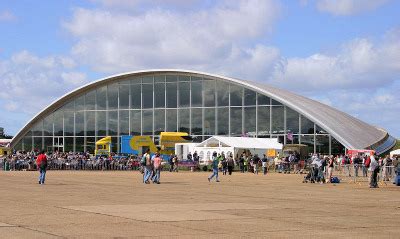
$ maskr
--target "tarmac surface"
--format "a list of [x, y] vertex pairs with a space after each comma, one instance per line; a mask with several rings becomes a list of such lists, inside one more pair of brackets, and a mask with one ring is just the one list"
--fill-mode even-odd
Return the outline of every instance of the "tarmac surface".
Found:
[[0, 238], [123, 238], [146, 237], [169, 238], [237, 238], [241, 237], [266, 238], [400, 238], [400, 188], [392, 184], [382, 185], [377, 189], [369, 189], [366, 183], [314, 184], [302, 183], [303, 175], [270, 174], [266, 176], [247, 173], [243, 174], [235, 172], [231, 177], [220, 174], [220, 183], [206, 181], [210, 173], [198, 172], [181, 172], [175, 173], [161, 172], [161, 184], [143, 184], [141, 173], [134, 171], [106, 171], [48, 171], [45, 185], [38, 185], [38, 172], [8, 172], [0, 171]]

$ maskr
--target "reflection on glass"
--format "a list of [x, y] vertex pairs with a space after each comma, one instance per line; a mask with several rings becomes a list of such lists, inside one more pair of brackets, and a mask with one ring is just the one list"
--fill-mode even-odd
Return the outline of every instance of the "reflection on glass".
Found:
[[287, 132], [292, 132], [290, 133], [298, 134], [299, 132], [299, 113], [295, 111], [288, 107], [286, 107], [286, 124]]
[[131, 107], [134, 109], [141, 109], [141, 85], [139, 84], [133, 84], [135, 85], [131, 85]]
[[270, 98], [262, 94], [258, 93], [257, 94], [257, 100], [258, 105], [270, 105]]
[[95, 112], [93, 111], [86, 111], [86, 120], [85, 124], [86, 130], [86, 135], [89, 136], [94, 136], [95, 134]]
[[191, 100], [192, 107], [201, 107], [202, 105], [202, 81], [192, 81], [191, 86], [191, 92], [192, 102]]
[[67, 152], [73, 151], [73, 144], [74, 138], [72, 137], [65, 137], [64, 140], [64, 151]]
[[63, 112], [59, 110], [53, 113], [54, 125], [54, 135], [57, 136], [63, 136]]
[[143, 110], [143, 117], [142, 121], [143, 129], [143, 135], [152, 135], [153, 133], [153, 110]]
[[314, 123], [307, 118], [302, 115], [301, 118], [301, 134], [314, 134]]
[[328, 132], [321, 128], [319, 125], [315, 124], [315, 128], [317, 128], [315, 130], [316, 134], [328, 134]]
[[216, 81], [217, 97], [217, 105], [220, 106], [228, 106], [229, 104], [229, 89], [227, 86], [229, 85], [225, 82], [221, 81]]
[[129, 85], [119, 85], [119, 108], [122, 109], [128, 109], [129, 107]]
[[116, 84], [110, 84], [112, 85], [108, 85], [107, 89], [108, 89], [107, 95], [108, 97], [108, 108], [111, 109], [118, 109], [118, 85]]
[[107, 124], [106, 123], [106, 119], [107, 115], [105, 114], [108, 112], [104, 111], [98, 111], [96, 112], [97, 122], [96, 120], [97, 126], [97, 136], [107, 136], [106, 128]]
[[185, 132], [190, 133], [189, 126], [190, 128], [189, 120], [190, 122], [190, 114], [189, 109], [180, 109], [179, 112], [179, 131], [181, 132]]
[[108, 135], [115, 136], [113, 135], [118, 135], [118, 111], [108, 111]]
[[167, 75], [166, 78], [166, 82], [177, 82], [177, 78], [179, 78], [175, 75]]
[[230, 124], [231, 128], [230, 130], [230, 134], [236, 136], [241, 136], [242, 134], [242, 108], [240, 107], [231, 107], [230, 110]]
[[23, 140], [24, 146], [24, 150], [27, 151], [31, 151], [32, 149], [32, 137], [30, 133], [30, 136], [25, 136]]
[[344, 155], [345, 153], [345, 148], [340, 142], [335, 139], [336, 138], [331, 137], [331, 153], [334, 155]]
[[226, 108], [217, 108], [217, 123], [218, 135], [228, 135], [229, 133], [229, 108], [225, 107]]
[[164, 83], [165, 81], [165, 76], [163, 75], [155, 75], [154, 78], [154, 83]]
[[165, 106], [165, 84], [161, 84], [159, 83], [154, 85], [154, 89], [155, 107], [158, 108], [164, 108]]
[[[94, 90], [85, 94], [85, 97], [84, 102], [82, 99], [82, 104], [85, 103], [85, 109], [88, 110], [95, 110], [96, 104], [96, 91]], [[79, 103], [80, 105], [80, 102]]]
[[171, 132], [176, 132], [177, 130], [177, 110], [175, 109], [168, 109], [166, 115], [167, 113], [166, 119], [167, 123], [166, 127], [166, 131]]
[[120, 112], [119, 110], [119, 129], [120, 135], [129, 135], [129, 111], [125, 110], [121, 110]]
[[75, 117], [75, 135], [78, 136], [84, 136], [84, 112], [76, 112]]
[[244, 95], [245, 105], [248, 106], [255, 106], [256, 104], [256, 92], [252, 90], [246, 89], [245, 87], [244, 91]]
[[179, 106], [182, 107], [188, 107], [190, 104], [190, 82], [180, 82], [179, 85]]
[[258, 132], [258, 136], [266, 136], [270, 135], [270, 106], [258, 106], [258, 113], [257, 117], [258, 117], [257, 122]]
[[64, 135], [67, 136], [74, 136], [74, 112], [64, 112], [64, 131], [65, 129]]
[[65, 113], [66, 112], [73, 112], [74, 110], [74, 101], [72, 101], [74, 100], [70, 101], [67, 103], [62, 107]]
[[312, 135], [301, 135], [300, 138], [301, 144], [304, 144], [308, 146], [308, 151], [309, 153], [313, 153], [314, 151], [314, 136]]
[[107, 92], [107, 88], [105, 85], [104, 87], [98, 88], [96, 91], [96, 102], [97, 110], [105, 110], [107, 105], [107, 101], [106, 103], [107, 98], [106, 96]]
[[42, 137], [34, 137], [33, 140], [33, 144], [34, 142], [33, 148], [38, 151], [42, 150], [43, 146], [42, 141]]
[[243, 133], [249, 134], [252, 136], [254, 136], [256, 132], [256, 108], [254, 107], [245, 107], [244, 110], [244, 126], [245, 132]]
[[141, 111], [139, 110], [131, 110], [131, 123], [130, 121], [131, 129], [131, 135], [141, 135]]
[[177, 106], [177, 84], [175, 83], [168, 83], [167, 85], [166, 83], [167, 104], [167, 108], [176, 108]]
[[200, 108], [193, 108], [191, 112], [192, 113], [191, 122], [191, 134], [194, 135], [202, 135], [202, 109]]
[[329, 154], [329, 136], [327, 135], [317, 135], [316, 138], [316, 150], [318, 153], [325, 154]]
[[230, 87], [230, 96], [231, 106], [242, 106], [243, 92], [243, 87], [238, 86], [233, 84], [231, 84]]
[[204, 106], [207, 107], [215, 107], [215, 92], [216, 84], [214, 80], [204, 80], [203, 84], [204, 96]]
[[53, 137], [44, 137], [43, 140], [44, 140], [43, 145], [44, 150], [51, 151], [53, 151]]
[[271, 105], [281, 105], [283, 104], [273, 99], [271, 101]]
[[214, 135], [215, 133], [215, 108], [205, 108], [204, 111], [204, 134], [207, 135]]
[[33, 136], [42, 136], [43, 132], [43, 121], [39, 121], [39, 122], [35, 124], [32, 128], [33, 134]]
[[75, 150], [78, 152], [84, 152], [84, 138], [82, 137], [76, 137], [75, 140]]
[[277, 134], [284, 133], [284, 107], [282, 106], [274, 106], [272, 107], [271, 108], [272, 120], [271, 129], [273, 134]]
[[75, 99], [75, 110], [77, 111], [81, 111], [85, 109], [85, 96], [83, 95]]
[[142, 94], [143, 108], [153, 108], [153, 85], [151, 84], [143, 84], [142, 87]]
[[152, 84], [153, 82], [153, 76], [146, 76], [142, 78], [142, 83], [147, 83]]
[[165, 110], [163, 109], [158, 109], [154, 111], [154, 130], [156, 135], [160, 134], [160, 132], [164, 132], [165, 130]]
[[190, 81], [190, 77], [185, 75], [180, 75], [179, 77], [179, 81], [182, 82], [189, 82]]

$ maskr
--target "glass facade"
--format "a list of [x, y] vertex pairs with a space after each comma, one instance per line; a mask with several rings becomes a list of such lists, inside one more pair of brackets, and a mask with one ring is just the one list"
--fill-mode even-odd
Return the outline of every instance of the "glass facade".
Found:
[[112, 136], [114, 151], [119, 151], [120, 135], [148, 135], [155, 138], [163, 131], [179, 131], [186, 132], [195, 137], [198, 142], [214, 135], [278, 138], [283, 143], [301, 143], [310, 146], [310, 152], [333, 153], [343, 153], [343, 146], [320, 127], [300, 113], [267, 96], [238, 84], [195, 74], [155, 74], [141, 77], [127, 77], [122, 80], [105, 85], [101, 85], [77, 97], [37, 122], [21, 141], [16, 143], [17, 150], [32, 150], [89, 151], [93, 153], [95, 142], [106, 136]]

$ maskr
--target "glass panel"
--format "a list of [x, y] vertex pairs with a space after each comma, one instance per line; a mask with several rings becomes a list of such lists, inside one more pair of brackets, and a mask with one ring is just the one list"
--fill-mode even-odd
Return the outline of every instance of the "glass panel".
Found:
[[142, 87], [142, 94], [143, 108], [153, 108], [153, 85], [151, 84], [143, 84]]
[[43, 120], [44, 136], [53, 136], [53, 115], [51, 114], [49, 115]]
[[105, 110], [106, 108], [106, 102], [107, 98], [106, 96], [107, 92], [107, 88], [105, 85], [104, 87], [98, 88], [96, 91], [96, 101], [97, 109], [100, 110]]
[[118, 142], [118, 137], [112, 137], [111, 140], [111, 148], [112, 152], [116, 152], [117, 154], [118, 150], [118, 145], [119, 147]]
[[43, 134], [43, 121], [38, 121], [40, 122], [36, 123], [34, 127], [32, 128], [33, 136], [42, 136]]
[[143, 135], [153, 135], [153, 110], [143, 110], [143, 118], [142, 122], [143, 126]]
[[312, 135], [302, 135], [300, 136], [301, 144], [304, 144], [308, 146], [308, 151], [309, 153], [313, 153], [314, 151], [314, 136]]
[[73, 142], [74, 138], [72, 137], [65, 137], [64, 140], [64, 151], [67, 152], [73, 151]]
[[240, 136], [242, 135], [242, 108], [240, 107], [231, 107], [230, 114], [230, 124], [231, 128], [230, 133], [231, 135]]
[[74, 111], [74, 101], [71, 101], [69, 102], [63, 106], [63, 108], [64, 112], [68, 111], [69, 112]]
[[121, 85], [125, 85], [125, 88], [126, 86], [131, 84], [131, 81], [129, 80], [121, 80], [123, 81], [119, 81], [118, 84]]
[[283, 105], [281, 103], [273, 99], [272, 98], [271, 105]]
[[167, 75], [166, 78], [166, 82], [177, 82], [177, 76], [175, 75]]
[[141, 111], [139, 110], [133, 110], [129, 113], [131, 113], [131, 123], [130, 121], [131, 127], [131, 135], [141, 135]]
[[154, 85], [154, 89], [155, 107], [158, 108], [164, 108], [165, 106], [165, 84], [161, 84], [159, 83]]
[[63, 136], [63, 112], [59, 110], [53, 113], [54, 120], [54, 135], [57, 136]]
[[94, 154], [95, 146], [96, 139], [93, 137], [86, 137], [86, 151], [87, 151], [92, 154]]
[[88, 110], [95, 110], [96, 94], [96, 92], [95, 91], [91, 91], [85, 94], [85, 109]]
[[194, 135], [202, 135], [202, 109], [200, 108], [193, 108], [191, 112], [192, 115], [191, 120], [191, 134]]
[[182, 107], [188, 107], [190, 104], [190, 83], [188, 82], [180, 82], [179, 85], [179, 106]]
[[118, 135], [118, 111], [108, 111], [108, 134], [106, 135], [112, 135], [110, 136]]
[[168, 83], [170, 84], [166, 84], [167, 103], [167, 108], [176, 108], [177, 106], [177, 84], [175, 83]]
[[106, 129], [107, 125], [106, 117], [107, 111], [98, 111], [96, 112], [97, 122], [96, 120], [97, 126], [97, 136], [101, 136], [102, 137], [107, 136], [107, 132]]
[[251, 106], [256, 105], [256, 92], [252, 90], [246, 89], [244, 89], [244, 93], [245, 97], [244, 95], [245, 105], [247, 106]]
[[31, 131], [29, 136], [25, 136], [23, 140], [24, 144], [24, 150], [27, 151], [31, 151], [32, 149], [32, 140]]
[[305, 117], [303, 116], [301, 116], [301, 134], [314, 134], [314, 123]]
[[299, 144], [299, 135], [293, 135], [292, 139], [289, 139], [287, 136], [287, 144]]
[[335, 139], [336, 138], [331, 137], [331, 153], [334, 155], [344, 155], [345, 153], [345, 148], [340, 142]]
[[64, 112], [64, 127], [65, 133], [64, 131], [65, 136], [74, 136], [74, 113], [72, 112]]
[[131, 80], [131, 84], [141, 84], [142, 80], [140, 77], [136, 77]]
[[177, 110], [173, 109], [168, 109], [167, 112], [166, 121], [167, 119], [166, 131], [171, 132], [176, 132], [177, 130]]
[[129, 135], [129, 111], [125, 110], [123, 111], [119, 111], [119, 129], [120, 135]]
[[272, 120], [271, 129], [273, 134], [279, 134], [284, 133], [284, 107], [282, 106], [275, 106], [271, 108]]
[[192, 76], [191, 79], [192, 83], [194, 81], [202, 81], [202, 79], [203, 78], [199, 77]]
[[217, 97], [217, 105], [220, 106], [228, 106], [229, 104], [229, 91], [227, 85], [227, 83], [225, 82], [220, 81], [216, 81]]
[[140, 109], [141, 107], [141, 85], [137, 84], [135, 85], [131, 85], [131, 107], [134, 109]]
[[189, 109], [180, 109], [179, 112], [179, 127], [178, 127], [180, 132], [185, 132], [190, 133], [189, 130], [190, 125], [189, 122], [190, 114]]
[[22, 151], [23, 150], [22, 147], [22, 140], [21, 140], [17, 142], [14, 147], [14, 150], [18, 151]]
[[111, 109], [118, 109], [118, 85], [116, 84], [112, 84], [107, 87], [108, 93], [107, 91], [108, 101], [108, 108]]
[[231, 106], [242, 106], [243, 92], [243, 87], [242, 87], [235, 85], [231, 84], [230, 87], [230, 96]]
[[75, 135], [78, 136], [84, 136], [84, 112], [76, 112], [75, 115]]
[[191, 84], [191, 101], [192, 107], [201, 107], [202, 105], [202, 81], [192, 81]]
[[216, 88], [215, 81], [213, 80], [204, 80], [203, 84], [204, 96], [204, 106], [207, 107], [214, 107], [215, 105], [215, 86]]
[[319, 126], [317, 124], [315, 125], [316, 129], [316, 134], [328, 134], [328, 132], [327, 132]]
[[215, 108], [205, 108], [204, 111], [204, 134], [207, 135], [214, 135], [215, 133]]
[[34, 144], [33, 149], [34, 147], [34, 150], [38, 151], [42, 150], [43, 146], [42, 141], [42, 137], [34, 137], [33, 140]]
[[257, 124], [258, 130], [258, 135], [259, 137], [268, 136], [270, 135], [270, 106], [258, 106], [258, 113], [257, 118], [258, 123]]
[[290, 132], [294, 134], [298, 134], [299, 132], [299, 113], [295, 111], [288, 107], [286, 107], [286, 124], [287, 132]]
[[45, 150], [49, 152], [52, 152], [53, 150], [53, 137], [44, 137], [44, 146], [43, 144], [44, 150]]
[[93, 111], [87, 111], [86, 114], [86, 120], [85, 124], [86, 130], [86, 135], [89, 136], [94, 136], [95, 134], [95, 112]]
[[122, 109], [129, 109], [129, 86], [125, 85], [120, 85], [119, 88], [119, 108]]
[[165, 81], [165, 76], [163, 75], [158, 75], [154, 76], [154, 82], [157, 83], [164, 83]]
[[75, 99], [75, 110], [77, 111], [81, 111], [85, 109], [85, 100], [84, 96], [85, 95], [81, 96]]
[[190, 77], [189, 76], [181, 75], [179, 77], [179, 81], [182, 82], [186, 82], [190, 81]]
[[154, 118], [155, 116], [154, 123], [154, 129], [156, 135], [160, 134], [160, 132], [164, 132], [165, 130], [165, 110], [163, 109], [158, 109], [154, 111]]
[[217, 119], [218, 135], [228, 135], [229, 133], [229, 108], [217, 108]]
[[244, 133], [249, 135], [251, 136], [255, 136], [256, 134], [256, 107], [245, 107], [244, 110]]
[[267, 96], [263, 95], [259, 93], [257, 93], [257, 100], [258, 105], [270, 105], [270, 98]]
[[317, 135], [316, 138], [316, 152], [322, 154], [329, 154], [329, 136], [327, 135]]
[[144, 83], [148, 83], [152, 84], [153, 82], [153, 76], [146, 76], [142, 78], [142, 82]]
[[83, 152], [84, 150], [84, 138], [82, 137], [76, 137], [75, 140], [75, 150], [78, 152]]

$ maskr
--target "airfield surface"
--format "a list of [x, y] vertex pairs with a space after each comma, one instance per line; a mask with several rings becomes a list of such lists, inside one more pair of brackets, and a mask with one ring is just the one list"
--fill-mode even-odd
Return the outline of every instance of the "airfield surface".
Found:
[[400, 188], [392, 184], [382, 185], [377, 189], [369, 189], [367, 183], [313, 184], [302, 184], [303, 175], [288, 175], [271, 173], [267, 176], [235, 173], [231, 176], [220, 175], [220, 183], [206, 181], [209, 173], [199, 172], [181, 172], [175, 173], [161, 172], [161, 184], [143, 184], [141, 173], [134, 171], [114, 171], [110, 172], [92, 171], [48, 171], [45, 185], [37, 184], [38, 172], [8, 172], [0, 171], [0, 238], [123, 238], [146, 237], [169, 238], [236, 238], [240, 237], [279, 238], [400, 238]]

